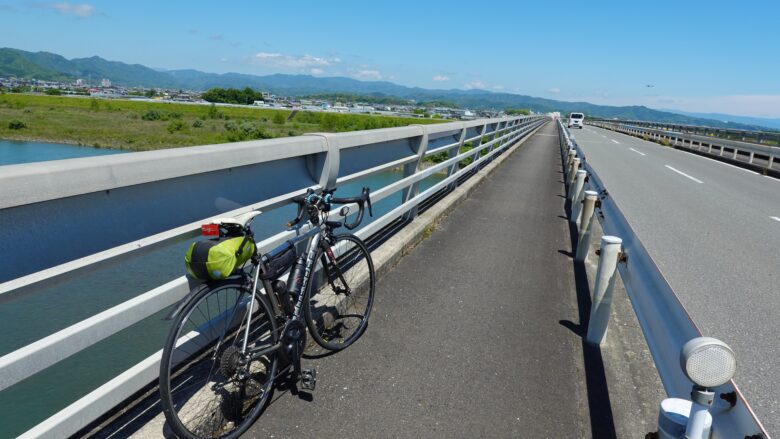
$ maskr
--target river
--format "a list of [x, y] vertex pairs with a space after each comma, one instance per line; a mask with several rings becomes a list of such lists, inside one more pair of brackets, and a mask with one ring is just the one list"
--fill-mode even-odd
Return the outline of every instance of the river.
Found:
[[64, 159], [113, 154], [126, 152], [126, 151], [60, 144], [37, 142], [0, 140], [0, 165], [4, 165]]
[[[176, 278], [184, 274], [183, 254], [192, 240], [186, 240], [137, 257], [62, 282], [0, 305], [0, 321], [3, 325], [0, 340], [0, 356], [8, 353]], [[162, 319], [169, 310], [164, 310], [27, 379], [0, 392], [0, 438], [17, 436], [150, 355], [162, 348], [170, 323]], [[119, 153], [123, 151], [34, 142], [14, 142], [0, 140], [0, 165], [4, 165]], [[286, 222], [294, 216], [292, 205], [264, 213], [253, 222], [258, 240], [282, 231]], [[338, 188], [343, 197], [359, 193], [359, 187], [368, 186], [374, 191], [401, 178], [401, 171], [386, 171]], [[398, 193], [374, 205], [375, 219], [400, 204], [401, 197]], [[421, 191], [443, 179], [442, 175], [435, 175], [421, 182]]]

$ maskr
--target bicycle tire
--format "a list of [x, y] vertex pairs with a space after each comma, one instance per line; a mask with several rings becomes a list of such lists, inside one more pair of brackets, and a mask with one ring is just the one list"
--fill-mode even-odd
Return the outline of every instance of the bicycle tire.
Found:
[[[350, 234], [334, 235], [334, 241], [331, 248], [338, 264], [335, 268], [332, 261], [320, 247], [317, 252], [311, 278], [307, 286], [303, 302], [305, 318], [310, 334], [317, 344], [328, 350], [335, 351], [348, 347], [364, 333], [368, 324], [375, 292], [376, 277], [370, 253], [364, 243], [357, 236]], [[316, 284], [316, 294], [311, 294]]]
[[[274, 352], [249, 363], [246, 379], [239, 379], [239, 367], [235, 356], [240, 354], [250, 296], [255, 298], [250, 336], [247, 346], [274, 345], [278, 339], [278, 331], [274, 314], [266, 299], [258, 294], [252, 295], [247, 285], [231, 280], [200, 286], [201, 290], [191, 297], [176, 317], [164, 347], [160, 368], [160, 393], [163, 410], [169, 426], [178, 437], [189, 439], [234, 439], [244, 433], [259, 417], [273, 390], [278, 358], [278, 353]], [[212, 316], [211, 306], [221, 306], [224, 300], [225, 309]], [[201, 382], [203, 387], [196, 387]]]

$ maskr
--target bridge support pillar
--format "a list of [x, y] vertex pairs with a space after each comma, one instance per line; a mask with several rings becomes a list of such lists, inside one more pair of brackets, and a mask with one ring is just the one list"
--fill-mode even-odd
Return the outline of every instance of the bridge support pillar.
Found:
[[618, 258], [622, 247], [622, 239], [614, 236], [602, 236], [595, 284], [594, 294], [586, 340], [590, 345], [601, 345], [605, 341], [608, 327]]

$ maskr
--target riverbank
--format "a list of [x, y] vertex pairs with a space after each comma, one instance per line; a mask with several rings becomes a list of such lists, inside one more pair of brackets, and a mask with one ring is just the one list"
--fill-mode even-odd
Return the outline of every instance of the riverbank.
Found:
[[257, 139], [293, 136], [309, 132], [341, 132], [441, 122], [441, 120], [316, 112], [297, 112], [248, 107], [230, 107], [159, 102], [19, 94], [0, 94], [0, 139], [41, 142], [61, 143], [73, 145], [139, 151]]

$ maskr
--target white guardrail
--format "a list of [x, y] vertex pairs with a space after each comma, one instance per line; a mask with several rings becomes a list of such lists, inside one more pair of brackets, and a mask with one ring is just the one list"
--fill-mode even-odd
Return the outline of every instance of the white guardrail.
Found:
[[670, 130], [651, 128], [627, 123], [600, 121], [590, 121], [588, 124], [639, 137], [646, 137], [651, 140], [665, 142], [671, 146], [694, 150], [702, 154], [715, 155], [748, 165], [752, 165], [756, 168], [780, 172], [775, 162], [780, 155], [780, 147], [769, 146], [737, 141]]
[[[581, 214], [579, 243], [589, 242], [590, 220], [595, 212], [606, 238], [602, 240], [601, 257], [612, 256], [612, 267], [602, 268], [601, 259], [597, 275], [588, 341], [597, 344], [603, 341], [609, 316], [609, 303], [611, 299], [605, 295], [605, 290], [611, 290], [610, 278], [617, 267], [666, 392], [670, 398], [690, 399], [693, 383], [684, 373], [681, 366], [681, 348], [690, 340], [703, 335], [638, 237], [580, 148], [559, 119], [560, 145], [566, 180], [569, 190], [568, 198], [572, 201], [571, 221], [576, 222]], [[770, 437], [769, 436], [732, 379], [725, 384], [713, 389], [716, 395], [710, 412], [712, 416], [712, 437], [722, 439]], [[576, 259], [581, 260], [587, 257], [587, 248], [581, 249], [578, 244]], [[606, 310], [600, 309], [602, 301]]]
[[761, 145], [766, 145], [771, 142], [775, 142], [776, 145], [780, 145], [780, 130], [770, 131], [744, 130], [726, 128], [722, 128], [698, 125], [691, 125], [653, 121], [608, 119], [595, 119], [594, 122], [605, 122], [649, 128], [672, 132], [696, 135], [707, 138], [718, 138], [731, 141], [734, 140]]
[[[218, 216], [233, 215], [255, 209], [267, 211], [289, 204], [291, 199], [311, 188], [337, 187], [387, 170], [403, 168], [403, 178], [371, 191], [374, 204], [401, 191], [401, 203], [357, 232], [364, 239], [397, 221], [414, 217], [420, 204], [451, 189], [550, 118], [546, 116], [522, 116], [332, 134], [326, 133], [294, 137], [65, 160], [3, 167], [0, 177], [0, 241], [5, 246], [0, 256], [0, 305], [70, 277], [111, 265], [199, 235], [200, 224]], [[184, 275], [32, 343], [0, 357], [0, 392], [176, 303], [190, 290]], [[160, 350], [27, 431], [22, 437], [68, 437], [91, 423], [135, 393], [158, 380]], [[295, 235], [295, 231], [284, 231], [258, 243], [258, 251], [267, 251]], [[443, 171], [446, 177], [421, 193], [419, 187], [421, 181]], [[430, 167], [421, 166], [425, 157], [444, 152], [446, 159]], [[459, 162], [471, 158], [473, 162], [460, 169]], [[460, 152], [466, 142], [471, 142], [474, 148]]]

